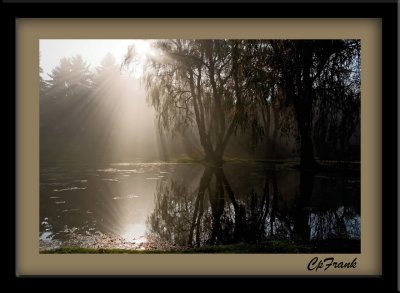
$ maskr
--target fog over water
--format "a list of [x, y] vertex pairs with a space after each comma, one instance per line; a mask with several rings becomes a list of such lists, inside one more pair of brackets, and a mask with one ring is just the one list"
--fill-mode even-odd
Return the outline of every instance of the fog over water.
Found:
[[360, 43], [356, 40], [313, 41], [271, 40], [47, 40], [40, 41], [40, 202], [39, 241], [41, 251], [65, 247], [141, 249], [189, 249], [219, 245], [249, 245], [251, 253], [288, 252], [360, 252], [361, 223], [360, 188]]

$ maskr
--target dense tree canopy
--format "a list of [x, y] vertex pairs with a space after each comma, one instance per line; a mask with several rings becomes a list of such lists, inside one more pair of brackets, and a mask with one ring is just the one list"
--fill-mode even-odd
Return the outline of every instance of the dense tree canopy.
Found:
[[[312, 40], [290, 41], [270, 41], [273, 52], [272, 62], [273, 70], [279, 74], [278, 81], [282, 89], [284, 100], [294, 108], [297, 129], [300, 137], [300, 156], [302, 165], [308, 167], [314, 165], [314, 145], [312, 141], [314, 114], [319, 111], [324, 111], [329, 104], [338, 107], [349, 102], [353, 105], [360, 87], [354, 86], [353, 75], [358, 75], [359, 68], [355, 62], [360, 50], [359, 41], [332, 40]], [[354, 124], [344, 125], [348, 132], [354, 132]], [[331, 101], [316, 104], [317, 99], [331, 99]], [[349, 94], [354, 98], [350, 101], [346, 98]], [[354, 110], [359, 112], [359, 104]], [[327, 119], [325, 115], [319, 119]]]
[[[39, 66], [40, 112], [40, 158], [43, 165], [58, 166], [70, 161], [72, 166], [82, 164], [90, 179], [74, 179], [71, 184], [85, 183], [85, 188], [76, 187], [55, 189], [51, 192], [87, 190], [95, 197], [104, 188], [107, 200], [100, 203], [110, 209], [114, 200], [120, 200], [124, 208], [127, 200], [147, 197], [145, 204], [153, 208], [147, 201], [154, 194], [154, 211], [147, 215], [147, 230], [153, 237], [173, 245], [194, 246], [240, 243], [262, 243], [268, 239], [321, 240], [328, 238], [344, 240], [359, 237], [359, 171], [358, 164], [326, 161], [360, 161], [361, 43], [359, 40], [194, 40], [172, 39], [149, 41], [138, 51], [132, 45], [121, 65], [112, 54], [107, 54], [98, 66], [93, 69], [80, 55], [62, 59], [47, 77]], [[120, 209], [109, 213], [119, 221]], [[204, 173], [190, 172], [199, 167]], [[52, 188], [54, 181], [42, 188]], [[99, 187], [91, 184], [94, 177]], [[137, 75], [141, 70], [141, 84]], [[183, 161], [188, 164], [171, 164]], [[229, 160], [235, 163], [223, 165]]]
[[[168, 131], [181, 134], [186, 146], [197, 150], [195, 139], [202, 152], [204, 161], [211, 165], [221, 165], [227, 150], [247, 140], [252, 148], [264, 148], [261, 158], [274, 159], [280, 154], [290, 158], [290, 145], [297, 146], [301, 165], [306, 168], [315, 166], [315, 159], [359, 159], [360, 85], [360, 41], [354, 40], [178, 40], [159, 40], [152, 43], [154, 53], [148, 54], [144, 68], [143, 80], [147, 90], [148, 100], [156, 111], [160, 141], [164, 141], [163, 132]], [[107, 54], [99, 66], [93, 72], [81, 56], [63, 58], [47, 77], [40, 70], [41, 112], [41, 124], [53, 133], [77, 135], [86, 129], [86, 135], [100, 136], [111, 120], [103, 118], [113, 112], [125, 87], [121, 75], [121, 66], [111, 54]], [[126, 59], [126, 64], [135, 60], [134, 51], [131, 47]]]
[[205, 154], [205, 159], [210, 163], [221, 164], [223, 153], [231, 137], [238, 125], [244, 121], [248, 107], [243, 106], [250, 103], [251, 96], [243, 96], [243, 78], [239, 65], [240, 41], [214, 40], [167, 40], [158, 42], [154, 45], [159, 49], [160, 54], [150, 58], [146, 68], [145, 80], [151, 103], [157, 111], [159, 125], [177, 131], [181, 131], [188, 127], [196, 126], [200, 142]]
[[154, 43], [157, 53], [148, 57], [145, 80], [151, 104], [157, 109], [159, 126], [179, 132], [193, 126], [197, 129], [200, 143], [204, 150], [205, 160], [217, 165], [222, 162], [223, 155], [231, 136], [239, 130], [250, 132], [254, 144], [265, 138], [269, 144], [270, 152], [273, 156], [279, 133], [290, 132], [299, 138], [299, 152], [302, 166], [307, 168], [315, 166], [315, 146], [321, 147], [317, 152], [322, 157], [326, 155], [327, 144], [340, 145], [343, 153], [358, 127], [360, 104], [360, 60], [360, 42], [356, 40], [178, 40], [160, 40]]

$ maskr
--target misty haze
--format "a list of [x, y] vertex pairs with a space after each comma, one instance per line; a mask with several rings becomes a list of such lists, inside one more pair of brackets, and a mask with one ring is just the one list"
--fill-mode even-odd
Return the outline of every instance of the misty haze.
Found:
[[40, 87], [40, 206], [39, 245], [41, 253], [343, 253], [360, 253], [361, 224], [360, 203], [360, 172], [361, 42], [357, 40], [172, 40], [41, 40], [39, 77]]

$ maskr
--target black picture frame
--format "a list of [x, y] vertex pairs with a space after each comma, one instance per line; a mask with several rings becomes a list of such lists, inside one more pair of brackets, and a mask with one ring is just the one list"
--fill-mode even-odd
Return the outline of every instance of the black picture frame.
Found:
[[[220, 1], [220, 3], [169, 3], [160, 0], [158, 4], [130, 3], [126, 0], [118, 3], [98, 3], [94, 5], [88, 2], [77, 4], [72, 0], [61, 3], [35, 3], [9, 0], [2, 4], [3, 26], [7, 40], [5, 43], [7, 68], [6, 81], [6, 95], [10, 113], [15, 113], [16, 73], [16, 19], [23, 18], [89, 18], [93, 17], [100, 18], [165, 17], [188, 18], [207, 17], [214, 18], [235, 17], [278, 18], [382, 18], [382, 24], [382, 133], [382, 184], [383, 188], [382, 235], [382, 260], [383, 268], [381, 277], [352, 277], [348, 276], [334, 277], [317, 277], [319, 278], [286, 276], [274, 277], [254, 277], [254, 282], [262, 287], [283, 290], [307, 290], [330, 291], [365, 290], [391, 292], [396, 292], [398, 273], [398, 221], [392, 221], [398, 216], [397, 181], [397, 111], [398, 43], [397, 15], [398, 5], [395, 1], [383, 3], [375, 3], [363, 1], [356, 1], [352, 3], [301, 3], [297, 1], [290, 3], [260, 3], [263, 1], [255, 1], [251, 3], [237, 3], [237, 1]], [[10, 192], [7, 196], [8, 224], [8, 265], [7, 278], [20, 289], [26, 289], [38, 284], [35, 278], [17, 277], [15, 267], [15, 224], [16, 220], [14, 195]], [[17, 145], [15, 131], [16, 117], [11, 114], [7, 123], [14, 125], [14, 131], [11, 131], [7, 139], [15, 144], [10, 144], [8, 152], [14, 154], [14, 161], [9, 165], [14, 166], [17, 159], [15, 151]], [[217, 276], [229, 278], [228, 285], [234, 287], [241, 278], [229, 276]], [[65, 281], [63, 287], [69, 289], [73, 288], [74, 282]], [[100, 280], [96, 278], [97, 285], [101, 286], [109, 277]], [[207, 289], [206, 284], [199, 281], [198, 289]], [[151, 280], [147, 282], [148, 290], [154, 284]], [[10, 184], [10, 191], [18, 186]]]

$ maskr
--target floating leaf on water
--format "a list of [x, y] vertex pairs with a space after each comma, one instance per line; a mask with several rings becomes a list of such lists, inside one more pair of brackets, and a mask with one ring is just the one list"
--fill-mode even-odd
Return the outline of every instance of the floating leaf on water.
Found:
[[69, 187], [71, 188], [59, 189], [55, 189], [52, 191], [58, 192], [65, 191], [80, 190], [84, 190], [88, 188], [86, 187]]
[[128, 195], [124, 197], [120, 197], [116, 196], [118, 197], [113, 197], [114, 200], [129, 199], [133, 198], [137, 198], [141, 196], [131, 194], [129, 195]]
[[101, 172], [108, 172], [112, 173], [113, 172], [117, 172], [120, 170], [113, 168], [108, 168], [104, 169], [99, 169], [96, 171]]
[[133, 163], [120, 162], [118, 163], [111, 163], [108, 165], [121, 166], [126, 166], [133, 165]]
[[[67, 185], [66, 183], [56, 182], [41, 182], [40, 185], [47, 186], [63, 186]], [[56, 180], [54, 179], [49, 179], [52, 180]]]
[[78, 209], [68, 209], [70, 210], [66, 209], [61, 212], [72, 212], [80, 210]]
[[124, 173], [134, 173], [138, 171], [135, 169], [120, 169], [122, 170], [117, 170], [121, 172], [121, 174]]

